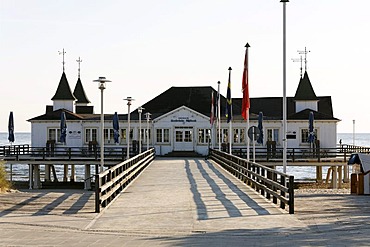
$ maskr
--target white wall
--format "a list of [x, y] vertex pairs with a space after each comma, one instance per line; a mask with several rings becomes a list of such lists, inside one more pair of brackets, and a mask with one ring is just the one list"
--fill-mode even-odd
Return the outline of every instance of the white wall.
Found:
[[296, 104], [296, 112], [299, 112], [306, 109], [311, 109], [315, 111], [318, 111], [318, 101], [297, 101]]

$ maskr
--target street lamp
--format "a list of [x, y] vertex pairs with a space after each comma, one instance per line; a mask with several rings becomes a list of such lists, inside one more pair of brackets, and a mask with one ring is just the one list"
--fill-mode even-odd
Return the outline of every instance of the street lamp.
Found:
[[355, 120], [353, 120], [353, 146], [355, 146]]
[[131, 101], [133, 101], [132, 97], [128, 97], [125, 99], [123, 99], [127, 101], [128, 111], [128, 132], [126, 136], [127, 144], [127, 159], [131, 158], [130, 157], [130, 111]]
[[140, 106], [138, 109], [139, 117], [139, 155], [142, 151], [141, 136], [141, 131], [142, 133], [141, 126], [141, 116], [142, 112], [144, 109], [144, 108]]
[[287, 109], [286, 88], [286, 3], [290, 1], [288, 0], [281, 0], [280, 2], [284, 3], [283, 4], [283, 172], [286, 173], [287, 159]]
[[100, 155], [100, 172], [103, 172], [104, 162], [104, 121], [103, 102], [103, 92], [106, 87], [106, 82], [112, 82], [104, 77], [99, 77], [99, 79], [92, 81], [95, 82], [99, 82], [99, 88], [101, 91], [101, 111], [100, 128], [100, 132], [101, 136], [100, 140], [101, 144]]
[[146, 139], [147, 145], [147, 150], [149, 150], [149, 122], [151, 113], [147, 112], [146, 114], [145, 112], [145, 115], [147, 122]]

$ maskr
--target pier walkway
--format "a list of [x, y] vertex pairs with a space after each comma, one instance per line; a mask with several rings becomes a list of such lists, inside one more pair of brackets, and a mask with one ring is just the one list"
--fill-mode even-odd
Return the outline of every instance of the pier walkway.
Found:
[[0, 245], [7, 246], [163, 246], [287, 246], [335, 246], [366, 246], [370, 240], [370, 231], [369, 225], [370, 213], [368, 209], [369, 197], [362, 197], [345, 194], [332, 194], [298, 193], [296, 200], [296, 213], [293, 215], [279, 208], [231, 176], [212, 161], [194, 158], [173, 159], [158, 158], [110, 205], [98, 214], [94, 212], [94, 194], [90, 191], [27, 190], [18, 193], [0, 194]]

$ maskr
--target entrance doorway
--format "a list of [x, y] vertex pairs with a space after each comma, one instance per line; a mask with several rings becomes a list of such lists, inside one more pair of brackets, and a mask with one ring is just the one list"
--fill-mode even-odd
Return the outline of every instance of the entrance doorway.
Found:
[[193, 137], [193, 127], [175, 127], [174, 134], [174, 151], [192, 151], [194, 150]]

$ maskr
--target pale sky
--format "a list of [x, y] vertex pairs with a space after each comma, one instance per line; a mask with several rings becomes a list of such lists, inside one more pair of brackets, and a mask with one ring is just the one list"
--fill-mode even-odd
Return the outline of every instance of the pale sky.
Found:
[[[232, 66], [232, 97], [242, 97], [241, 86], [245, 44], [249, 42], [249, 83], [250, 97], [282, 97], [283, 92], [282, 63], [282, 35], [283, 5], [279, 0], [108, 0], [101, 1], [87, 0], [0, 0], [0, 75], [2, 87], [0, 101], [0, 132], [6, 132], [9, 112], [14, 111], [16, 132], [30, 131], [30, 124], [26, 120], [45, 113], [45, 105], [52, 105], [51, 99], [55, 93], [62, 73], [62, 57], [57, 53], [65, 48], [65, 71], [72, 91], [77, 81], [78, 65], [76, 61], [81, 56], [81, 79], [88, 97], [95, 107], [95, 113], [100, 113], [100, 93], [97, 83], [91, 81], [103, 76], [112, 81], [104, 92], [104, 112], [126, 114], [128, 105], [122, 100], [128, 96], [134, 97], [133, 110], [173, 86], [212, 86], [217, 90], [217, 81], [221, 81], [221, 94], [226, 95], [228, 67]], [[299, 58], [298, 50], [308, 49], [308, 74], [317, 96], [331, 96], [335, 117], [342, 120], [338, 125], [338, 133], [352, 133], [354, 119], [356, 133], [370, 133], [370, 118], [368, 114], [370, 103], [368, 77], [370, 51], [368, 47], [370, 43], [370, 0], [291, 0], [287, 5], [287, 97], [293, 97], [297, 88], [300, 74], [300, 63], [293, 62], [291, 58]]]

